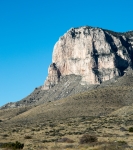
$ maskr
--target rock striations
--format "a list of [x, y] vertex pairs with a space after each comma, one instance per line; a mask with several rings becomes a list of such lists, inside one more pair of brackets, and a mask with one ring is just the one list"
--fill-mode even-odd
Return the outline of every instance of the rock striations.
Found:
[[109, 80], [115, 77], [124, 75], [124, 74], [128, 68], [132, 68], [133, 54], [133, 32], [119, 33], [114, 32], [107, 30], [106, 30], [99, 28], [94, 28], [87, 26], [82, 26], [84, 27], [76, 28], [72, 28], [63, 35], [55, 45], [54, 47], [52, 63], [49, 68], [48, 72], [48, 76], [42, 88], [43, 90], [47, 90], [56, 85], [60, 81], [60, 77], [63, 76], [74, 74], [75, 75], [80, 75], [82, 79], [81, 80], [81, 85], [89, 84], [90, 85], [95, 84], [99, 84], [107, 80]]

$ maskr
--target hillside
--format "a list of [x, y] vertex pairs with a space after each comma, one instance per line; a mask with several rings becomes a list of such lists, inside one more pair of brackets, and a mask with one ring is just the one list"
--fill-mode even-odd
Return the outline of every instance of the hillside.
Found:
[[[25, 148], [32, 144], [33, 149], [37, 149], [33, 146], [38, 145], [44, 147], [55, 147], [54, 142], [61, 138], [66, 137], [73, 139], [75, 141], [73, 147], [73, 148], [77, 146], [77, 142], [82, 135], [86, 133], [91, 133], [97, 136], [99, 140], [105, 144], [107, 144], [108, 139], [112, 140], [115, 139], [122, 141], [126, 141], [130, 147], [133, 146], [131, 140], [131, 136], [128, 132], [128, 128], [132, 126], [132, 115], [131, 111], [133, 108], [133, 99], [132, 101], [133, 94], [132, 90], [133, 84], [133, 75], [129, 75], [118, 78], [116, 82], [106, 82], [97, 88], [68, 97], [61, 99], [57, 101], [47, 102], [38, 106], [15, 108], [4, 109], [0, 110], [0, 132], [1, 142], [8, 141], [16, 141], [19, 136], [19, 141], [25, 143]], [[60, 148], [64, 145], [57, 144]], [[125, 128], [125, 131], [121, 131], [121, 128]], [[29, 136], [32, 138], [26, 139], [25, 137]], [[98, 146], [102, 146], [99, 142]]]

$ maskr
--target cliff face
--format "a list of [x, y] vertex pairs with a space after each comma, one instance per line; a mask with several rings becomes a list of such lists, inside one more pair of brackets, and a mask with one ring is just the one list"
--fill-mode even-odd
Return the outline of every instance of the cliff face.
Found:
[[[48, 76], [43, 86], [37, 88], [29, 95], [23, 99], [17, 102], [13, 103], [9, 103], [0, 108], [2, 109], [9, 108], [30, 106], [39, 105], [46, 102], [50, 102], [56, 100], [61, 99], [74, 94], [95, 89], [106, 86], [113, 85], [115, 86], [128, 85], [132, 86], [133, 66], [133, 31], [122, 33], [118, 33], [111, 31], [98, 28], [94, 28], [86, 26], [84, 27], [76, 28], [72, 28], [60, 38], [54, 47], [53, 54], [53, 59], [51, 64], [48, 70]], [[132, 90], [130, 90], [131, 94], [130, 93], [129, 101], [132, 100], [130, 97], [132, 97]], [[119, 76], [124, 76], [120, 79]], [[103, 84], [99, 84], [103, 82]]]
[[118, 33], [98, 28], [94, 28], [86, 26], [84, 27], [76, 28], [72, 28], [60, 38], [58, 42], [55, 44], [53, 52], [53, 57], [52, 64], [50, 65], [47, 78], [42, 89], [46, 90], [52, 87], [60, 81], [60, 76], [64, 76], [72, 74], [79, 75], [81, 76], [82, 80], [81, 79], [81, 84], [99, 84], [105, 81], [117, 76], [121, 76], [125, 73], [127, 68], [132, 68], [133, 48], [133, 34], [132, 32], [124, 33]]

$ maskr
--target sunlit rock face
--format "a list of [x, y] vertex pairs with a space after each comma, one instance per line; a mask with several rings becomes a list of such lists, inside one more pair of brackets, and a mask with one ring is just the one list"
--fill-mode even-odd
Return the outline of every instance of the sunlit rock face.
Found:
[[60, 81], [60, 76], [64, 76], [72, 74], [79, 75], [82, 77], [81, 84], [99, 84], [105, 81], [117, 76], [121, 76], [125, 73], [127, 68], [132, 68], [133, 52], [133, 32], [119, 33], [114, 32], [112, 31], [104, 30], [100, 28], [94, 28], [86, 26], [78, 28], [72, 28], [66, 33], [61, 37], [59, 39], [55, 45], [54, 47], [53, 54], [52, 63], [49, 68], [48, 72], [48, 76], [46, 80], [42, 89], [46, 90], [52, 87]]

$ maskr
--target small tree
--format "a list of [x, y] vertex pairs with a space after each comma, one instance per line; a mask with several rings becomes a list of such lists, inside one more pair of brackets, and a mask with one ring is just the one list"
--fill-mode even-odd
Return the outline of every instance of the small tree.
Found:
[[129, 130], [129, 132], [133, 132], [133, 127], [130, 127]]
[[78, 143], [83, 144], [85, 144], [94, 142], [98, 142], [96, 141], [98, 140], [96, 136], [91, 135], [87, 134], [83, 135], [80, 139], [80, 142]]

